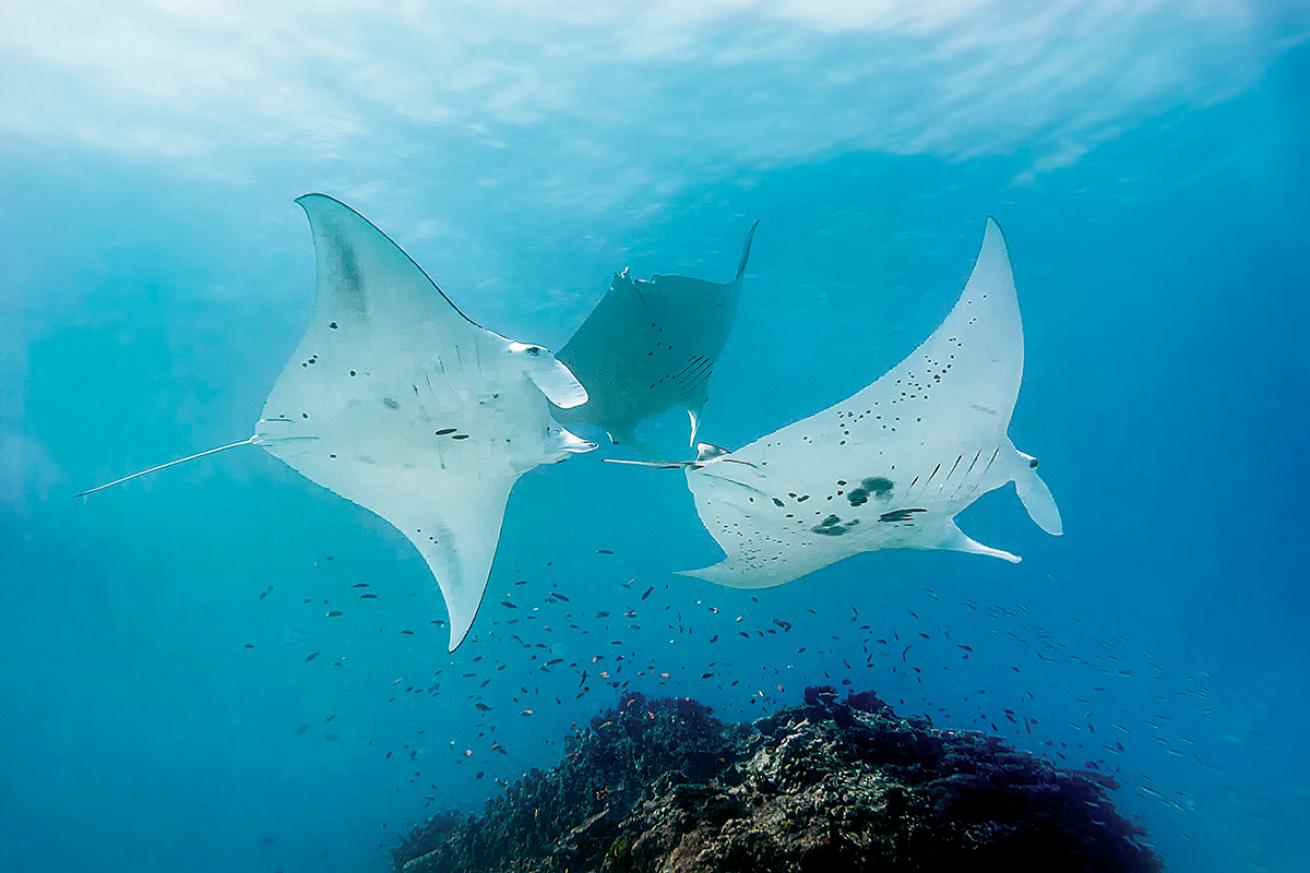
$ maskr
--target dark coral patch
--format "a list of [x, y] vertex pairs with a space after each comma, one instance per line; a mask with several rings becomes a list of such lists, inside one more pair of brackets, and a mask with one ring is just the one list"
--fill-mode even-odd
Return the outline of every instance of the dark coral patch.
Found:
[[842, 701], [830, 685], [806, 689], [803, 704], [784, 708], [748, 724], [724, 723], [692, 699], [652, 700], [632, 694], [567, 740], [566, 753], [556, 768], [531, 771], [487, 804], [480, 816], [443, 812], [412, 831], [393, 853], [395, 870], [409, 873], [503, 873], [510, 870], [598, 870], [631, 873], [743, 873], [765, 870], [1084, 870], [1156, 873], [1162, 868], [1139, 827], [1118, 814], [1108, 793], [1115, 781], [1092, 771], [1062, 769], [979, 732], [938, 730], [927, 719], [900, 716], [874, 693], [852, 694]]

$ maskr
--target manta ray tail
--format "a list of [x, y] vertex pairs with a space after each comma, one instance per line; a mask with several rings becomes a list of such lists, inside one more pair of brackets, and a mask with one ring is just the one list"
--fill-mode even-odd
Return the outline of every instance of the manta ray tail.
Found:
[[150, 474], [203, 457], [215, 454], [241, 446], [254, 444], [256, 440], [255, 435], [242, 440], [203, 451], [142, 470], [87, 490], [77, 493], [73, 497], [81, 497], [95, 493], [140, 477]]
[[631, 459], [607, 458], [602, 458], [602, 462], [620, 465], [637, 466], [658, 469], [684, 469], [697, 466], [699, 462], [693, 461], [647, 461]]
[[751, 226], [748, 232], [742, 251], [735, 277], [735, 281], [741, 279], [747, 266], [755, 233], [759, 223], [758, 218]]
[[1015, 485], [1017, 494], [1033, 522], [1048, 534], [1058, 536], [1062, 534], [1062, 521], [1058, 508], [1048, 487], [1036, 472], [1034, 461], [1016, 476]]

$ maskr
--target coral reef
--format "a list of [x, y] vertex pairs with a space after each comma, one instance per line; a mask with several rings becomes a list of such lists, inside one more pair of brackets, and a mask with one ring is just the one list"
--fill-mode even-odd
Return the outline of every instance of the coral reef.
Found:
[[396, 868], [404, 873], [513, 873], [604, 871], [679, 873], [686, 871], [910, 871], [976, 869], [1063, 871], [1159, 871], [1162, 864], [1141, 841], [1142, 831], [1120, 816], [1106, 796], [1114, 781], [1097, 773], [1064, 770], [979, 733], [936, 729], [923, 719], [900, 717], [872, 692], [851, 694], [842, 702], [833, 688], [807, 688], [802, 706], [785, 708], [752, 724], [726, 724], [691, 699], [650, 700], [633, 693], [571, 740], [558, 767], [528, 774], [475, 818], [444, 812], [413, 831], [394, 855]]

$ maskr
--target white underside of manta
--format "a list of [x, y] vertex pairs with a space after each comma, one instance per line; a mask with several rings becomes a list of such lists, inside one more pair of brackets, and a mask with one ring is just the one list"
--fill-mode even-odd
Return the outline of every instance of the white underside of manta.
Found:
[[552, 416], [551, 407], [570, 408], [587, 402], [586, 391], [565, 366], [543, 347], [509, 340], [470, 321], [391, 239], [349, 207], [325, 195], [313, 194], [297, 199], [310, 220], [317, 254], [317, 294], [309, 326], [270, 393], [253, 437], [128, 476], [84, 493], [91, 493], [160, 469], [245, 444], [257, 444], [310, 480], [390, 521], [419, 551], [437, 581], [449, 611], [451, 652], [466, 638], [487, 586], [510, 490], [524, 472], [597, 447], [562, 428]]
[[596, 447], [557, 425], [548, 400], [565, 409], [585, 403], [588, 395], [567, 368], [542, 347], [513, 341], [469, 321], [397, 245], [348, 206], [321, 194], [298, 199], [310, 219], [317, 254], [318, 292], [309, 327], [269, 396], [255, 431], [255, 443], [315, 482], [387, 519], [417, 547], [437, 580], [450, 614], [450, 648], [453, 652], [469, 631], [486, 587], [510, 490], [523, 472]]
[[868, 387], [827, 409], [763, 437], [734, 452], [703, 452], [703, 460], [683, 465], [702, 522], [727, 555], [722, 563], [685, 573], [731, 587], [759, 588], [780, 585], [861, 552], [892, 548], [957, 550], [1019, 561], [1015, 555], [974, 542], [958, 528], [953, 517], [982, 495], [1012, 482], [1034, 522], [1053, 536], [1063, 532], [1058, 509], [1036, 470], [1036, 460], [1017, 450], [1007, 434], [1023, 369], [1023, 336], [1017, 297], [1005, 242], [996, 221], [988, 219], [981, 251], [961, 297], [939, 328], [905, 360]]

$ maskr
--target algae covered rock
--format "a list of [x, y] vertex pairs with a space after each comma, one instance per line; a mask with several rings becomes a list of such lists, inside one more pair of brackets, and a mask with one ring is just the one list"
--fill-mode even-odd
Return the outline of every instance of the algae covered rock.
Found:
[[1059, 871], [1158, 871], [1161, 863], [1141, 841], [1142, 831], [1119, 815], [1106, 795], [1114, 781], [1099, 774], [1065, 770], [978, 733], [935, 729], [924, 720], [900, 717], [871, 691], [840, 699], [831, 687], [807, 688], [802, 706], [785, 708], [752, 724], [724, 723], [690, 699], [648, 700], [634, 693], [569, 741], [562, 761], [551, 770], [530, 772], [474, 817], [444, 812], [414, 830], [394, 853], [396, 868], [407, 873], [509, 873], [620, 871], [636, 873], [950, 870], [966, 868]]

